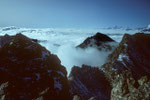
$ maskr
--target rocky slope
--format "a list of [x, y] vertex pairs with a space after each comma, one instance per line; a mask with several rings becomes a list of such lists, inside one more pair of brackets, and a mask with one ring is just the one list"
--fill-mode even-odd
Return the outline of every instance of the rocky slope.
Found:
[[[71, 92], [72, 96], [74, 95], [78, 95], [81, 99], [82, 100], [87, 100], [91, 98], [92, 97], [96, 99], [97, 100], [109, 100], [110, 98], [110, 93], [111, 87], [109, 83], [106, 79], [104, 74], [99, 68], [95, 67], [87, 66], [88, 65], [83, 65], [81, 68], [76, 66], [72, 68], [71, 74], [70, 74], [69, 78], [70, 90], [70, 94]], [[74, 99], [76, 98], [75, 96]]]
[[113, 50], [117, 45], [119, 43], [117, 43], [112, 39], [106, 35], [98, 32], [97, 34], [96, 32], [96, 35], [89, 37], [82, 42], [84, 43], [82, 43], [76, 47], [79, 48], [85, 49], [89, 47], [94, 47], [100, 50], [109, 51]]
[[112, 85], [111, 95], [111, 99], [114, 100], [149, 100], [150, 98], [150, 88], [149, 90], [150, 84], [149, 78], [150, 76], [150, 52], [149, 54], [150, 46], [150, 34], [138, 33], [134, 35], [131, 35], [125, 34], [122, 40], [119, 45], [109, 57], [108, 62], [103, 66], [105, 74]]
[[111, 55], [109, 55], [108, 64], [106, 64], [110, 66], [114, 69], [120, 69], [118, 70], [122, 72], [126, 70], [127, 70], [131, 71], [134, 77], [134, 78], [138, 79], [142, 76], [147, 75], [149, 78], [150, 74], [150, 51], [149, 53], [150, 47], [150, 35], [148, 34], [140, 33], [136, 33], [138, 34], [132, 35], [125, 34], [122, 40], [119, 45]]
[[98, 68], [85, 65], [81, 67], [74, 66], [67, 80], [67, 73], [64, 66], [61, 65], [59, 60], [56, 55], [52, 54], [43, 47], [38, 44], [36, 40], [27, 38], [27, 37], [21, 34], [18, 34], [14, 36], [5, 35], [0, 37], [0, 99], [3, 100], [58, 100], [94, 100], [150, 100], [150, 51], [150, 34], [138, 33], [133, 35], [125, 34], [123, 38], [118, 47], [110, 45], [112, 43], [116, 43], [112, 39], [105, 35], [100, 33], [93, 36], [88, 38], [81, 44], [76, 48], [81, 48], [85, 49], [89, 47], [96, 47], [100, 50], [104, 50], [109, 51], [115, 49], [109, 56], [106, 64], [102, 65], [102, 70]]
[[[70, 92], [73, 98], [73, 95], [75, 99], [76, 98], [80, 98], [82, 100], [87, 100], [91, 98], [98, 100], [109, 100], [110, 98], [110, 94], [111, 88], [110, 84], [107, 80], [103, 72], [97, 67], [93, 67], [85, 65], [81, 65], [83, 66], [81, 68], [76, 66], [72, 68], [72, 70], [69, 76]], [[95, 48], [96, 48], [101, 51], [102, 50], [107, 52], [107, 51], [109, 52], [115, 49], [118, 43], [116, 42], [112, 39], [106, 35], [101, 33], [96, 33], [96, 35], [89, 37], [83, 41], [84, 42], [77, 46], [77, 48], [85, 49], [90, 47]], [[75, 94], [76, 96], [74, 96]]]
[[21, 34], [18, 34], [14, 36], [5, 35], [0, 37], [0, 99], [5, 100], [29, 100], [33, 99], [50, 100], [50, 99], [61, 100], [61, 99], [68, 100], [69, 98], [69, 88], [68, 84], [67, 77], [66, 78], [67, 73], [64, 67], [60, 64], [60, 60], [58, 59], [56, 55], [51, 54], [50, 52], [40, 45], [34, 41]]
[[[75, 67], [72, 69], [69, 82], [70, 82], [71, 90], [70, 90], [73, 96], [75, 94], [74, 99], [81, 100], [79, 99], [87, 100], [91, 98], [92, 97], [97, 100], [145, 100], [149, 100], [150, 98], [150, 79], [149, 81], [150, 75], [150, 51], [149, 53], [150, 47], [150, 34], [138, 33], [137, 33], [133, 35], [125, 34], [122, 40], [117, 48], [109, 55], [107, 63], [102, 66], [103, 70], [103, 72], [101, 71], [97, 68], [86, 66], [82, 66], [81, 68], [77, 67]], [[87, 45], [84, 44], [89, 44], [89, 39], [87, 39], [88, 42], [84, 42], [81, 46], [81, 47], [86, 48]]]

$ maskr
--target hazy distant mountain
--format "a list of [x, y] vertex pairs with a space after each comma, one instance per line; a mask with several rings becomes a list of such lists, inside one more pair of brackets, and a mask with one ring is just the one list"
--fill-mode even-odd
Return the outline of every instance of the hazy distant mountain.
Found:
[[145, 26], [136, 28], [126, 27], [118, 26], [116, 25], [112, 27], [103, 28], [101, 29], [112, 30], [123, 30], [128, 32], [129, 31], [143, 32], [150, 32], [150, 23], [148, 26], [144, 27]]
[[150, 32], [150, 23], [147, 27], [142, 30], [142, 32]]

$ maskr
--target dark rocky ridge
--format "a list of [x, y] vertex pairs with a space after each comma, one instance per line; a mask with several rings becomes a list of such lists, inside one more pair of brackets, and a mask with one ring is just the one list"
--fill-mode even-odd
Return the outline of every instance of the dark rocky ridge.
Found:
[[[58, 100], [70, 100], [69, 89], [72, 97], [74, 96], [74, 100], [82, 99], [85, 100], [110, 100], [108, 99], [115, 100], [150, 100], [150, 52], [149, 54], [150, 46], [150, 34], [138, 33], [134, 35], [125, 34], [122, 40], [119, 45], [108, 58], [107, 63], [103, 65], [103, 72], [98, 68], [84, 65], [80, 68], [81, 67], [73, 67], [68, 80], [67, 81], [66, 73], [67, 73], [64, 67], [60, 64], [60, 60], [56, 57], [58, 56], [52, 54], [43, 47], [39, 45], [36, 41], [32, 40], [21, 34], [17, 34], [16, 36], [11, 36], [7, 35], [0, 37], [0, 99], [5, 100], [32, 100], [30, 99], [37, 100], [47, 100], [51, 99]], [[88, 42], [86, 43], [85, 48], [89, 46]], [[102, 49], [101, 43], [106, 43], [104, 42], [99, 42]], [[89, 43], [92, 41], [89, 39]], [[68, 88], [70, 84], [70, 89]]]
[[149, 54], [150, 46], [150, 34], [138, 33], [134, 35], [131, 35], [125, 34], [122, 40], [119, 45], [109, 57], [109, 58], [108, 62], [104, 65], [103, 66], [105, 74], [112, 85], [111, 96], [111, 100], [149, 100], [150, 98], [150, 83], [149, 79], [150, 75], [149, 70], [150, 72], [150, 52]]
[[81, 44], [77, 46], [77, 48], [81, 48], [84, 49], [90, 47], [95, 47], [99, 49], [99, 50], [103, 50], [104, 48], [105, 51], [109, 51], [115, 48], [117, 43], [112, 39], [106, 35], [98, 32], [97, 34], [96, 32], [96, 35], [89, 37], [82, 42], [84, 43], [81, 43]]
[[[105, 82], [96, 78], [95, 80], [95, 74], [93, 74], [95, 68], [91, 67], [88, 67], [90, 68], [84, 66], [81, 68], [76, 67], [72, 69], [70, 82], [71, 86], [71, 90], [74, 95], [77, 95], [78, 99], [81, 99], [86, 100], [91, 98], [92, 97], [100, 97], [96, 94], [97, 92], [102, 90], [97, 88], [100, 87], [105, 87], [103, 91], [107, 91], [108, 95], [105, 97], [109, 97], [110, 94], [110, 98], [95, 98], [98, 100], [104, 99], [119, 100], [150, 100], [150, 79], [149, 81], [150, 75], [150, 51], [149, 53], [150, 47], [150, 34], [138, 33], [133, 35], [125, 34], [123, 38], [118, 47], [114, 50], [112, 54], [109, 55], [107, 63], [102, 66], [104, 73], [98, 72], [100, 75], [100, 73], [102, 74], [97, 77], [101, 76], [106, 80]], [[92, 91], [91, 92], [91, 88], [92, 87], [98, 91]], [[108, 86], [110, 88], [106, 88], [107, 86], [106, 84], [110, 84], [112, 86]], [[111, 94], [108, 90], [111, 89]], [[96, 72], [100, 69], [95, 69], [97, 70]], [[101, 83], [97, 84], [96, 83], [100, 82]], [[91, 84], [95, 83], [94, 85], [91, 85]], [[90, 83], [90, 87], [91, 86], [90, 88], [89, 85]]]
[[32, 40], [21, 34], [18, 34], [14, 36], [5, 35], [0, 37], [0, 88], [0, 98], [4, 100], [29, 100], [38, 98], [46, 100], [53, 99], [59, 100], [61, 99], [68, 100], [69, 98], [69, 88], [67, 78], [67, 73], [65, 69], [60, 63], [60, 61], [57, 57], [57, 56], [52, 54], [47, 50], [43, 47], [37, 43], [32, 41]]
[[147, 75], [149, 78], [150, 74], [150, 51], [149, 53], [150, 47], [150, 35], [148, 34], [140, 33], [136, 33], [138, 34], [132, 35], [125, 34], [122, 40], [119, 45], [114, 51], [110, 56], [109, 54], [109, 62], [112, 68], [113, 67], [115, 69], [120, 69], [118, 70], [122, 72], [126, 70], [127, 70], [131, 71], [134, 77], [138, 79], [142, 76]]
[[[0, 46], [3, 46], [6, 42], [10, 42], [11, 40], [15, 38], [15, 36], [10, 36], [7, 34], [3, 35], [5, 36], [0, 36]], [[47, 40], [43, 40], [33, 39], [29, 39], [32, 41], [37, 43], [46, 42], [47, 42]], [[19, 34], [21, 34], [20, 32]]]
[[104, 74], [99, 68], [95, 67], [87, 66], [88, 65], [83, 65], [81, 68], [76, 66], [72, 68], [72, 70], [69, 76], [70, 90], [71, 93], [73, 97], [73, 95], [78, 95], [81, 99], [82, 100], [87, 100], [91, 98], [92, 97], [93, 97], [97, 100], [108, 100], [110, 99], [110, 95], [111, 87], [109, 83], [106, 79]]
[[42, 40], [34, 39], [30, 39], [33, 41], [39, 43], [43, 42], [47, 42], [47, 40]]
[[[81, 65], [83, 66], [81, 68], [76, 66], [72, 68], [71, 72], [69, 76], [70, 92], [72, 96], [72, 97], [77, 98], [79, 97], [81, 100], [87, 100], [91, 98], [91, 99], [92, 100], [92, 98], [98, 100], [109, 100], [110, 98], [110, 94], [111, 88], [110, 84], [107, 80], [103, 72], [97, 67], [93, 67], [85, 65]], [[111, 52], [109, 51], [111, 51], [116, 48], [116, 47], [118, 43], [117, 43], [112, 39], [106, 35], [101, 33], [96, 33], [96, 35], [89, 37], [88, 38], [84, 40], [85, 41], [76, 47], [78, 48], [85, 49], [89, 47], [96, 48], [101, 51], [102, 50]], [[74, 95], [78, 95], [77, 96], [75, 96]]]

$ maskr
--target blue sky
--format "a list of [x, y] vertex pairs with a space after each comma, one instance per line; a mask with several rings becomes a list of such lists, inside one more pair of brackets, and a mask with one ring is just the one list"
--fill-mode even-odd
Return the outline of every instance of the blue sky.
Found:
[[73, 28], [96, 28], [113, 26], [118, 25], [118, 26], [131, 27], [140, 27], [147, 26], [150, 22], [150, 0], [0, 0], [0, 25], [1, 27], [6, 26], [29, 27], [42, 28], [52, 27]]

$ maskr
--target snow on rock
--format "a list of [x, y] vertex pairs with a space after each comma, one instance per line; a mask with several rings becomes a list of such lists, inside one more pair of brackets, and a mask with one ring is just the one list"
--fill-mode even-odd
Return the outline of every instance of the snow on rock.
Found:
[[119, 59], [117, 60], [122, 62], [124, 58], [125, 59], [129, 60], [129, 57], [128, 56], [124, 54], [120, 54], [118, 58]]
[[46, 57], [50, 56], [48, 52], [42, 51], [42, 58], [43, 60], [47, 58]]
[[57, 73], [64, 77], [66, 76], [60, 71], [56, 71]]
[[16, 34], [18, 35], [11, 36], [7, 35], [3, 36], [0, 37], [0, 47], [1, 45], [0, 52], [0, 85], [4, 83], [4, 82], [8, 82], [10, 84], [7, 86], [7, 90], [5, 90], [4, 95], [5, 95], [5, 99], [12, 100], [30, 100], [41, 97], [45, 100], [48, 100], [52, 98], [58, 100], [62, 99], [68, 100], [69, 96], [69, 87], [67, 83], [67, 73], [64, 67], [60, 64], [60, 60], [56, 57], [58, 56], [52, 54], [38, 43], [34, 42], [29, 38], [21, 34]]
[[40, 80], [40, 73], [35, 73], [36, 77], [37, 75], [37, 80]]
[[55, 89], [59, 89], [60, 92], [62, 90], [62, 86], [56, 77], [54, 77], [54, 87]]
[[112, 39], [108, 36], [104, 34], [100, 33], [96, 33], [96, 35], [89, 37], [82, 42], [84, 43], [81, 43], [81, 44], [77, 46], [77, 48], [81, 48], [85, 49], [89, 47], [94, 47], [100, 50], [110, 51], [114, 49], [117, 45], [117, 43]]
[[79, 67], [75, 66], [73, 67], [68, 79], [69, 79], [70, 88], [71, 96], [76, 95], [81, 96], [79, 97], [83, 100], [87, 100], [91, 98], [92, 97], [93, 97], [97, 100], [109, 100], [110, 94], [110, 90], [111, 88], [109, 83], [105, 77], [104, 73], [98, 68], [97, 67], [93, 67], [85, 65], [81, 66], [83, 67]]
[[135, 100], [133, 99], [140, 100], [149, 100], [150, 98], [150, 82], [149, 77], [150, 79], [150, 51], [149, 53], [150, 47], [150, 34], [141, 33], [137, 33], [133, 35], [125, 34], [122, 40], [119, 45], [113, 52], [109, 57], [107, 63], [102, 66], [103, 69], [104, 67], [104, 72], [107, 77], [107, 78], [111, 83], [112, 87], [111, 94], [111, 100]]

